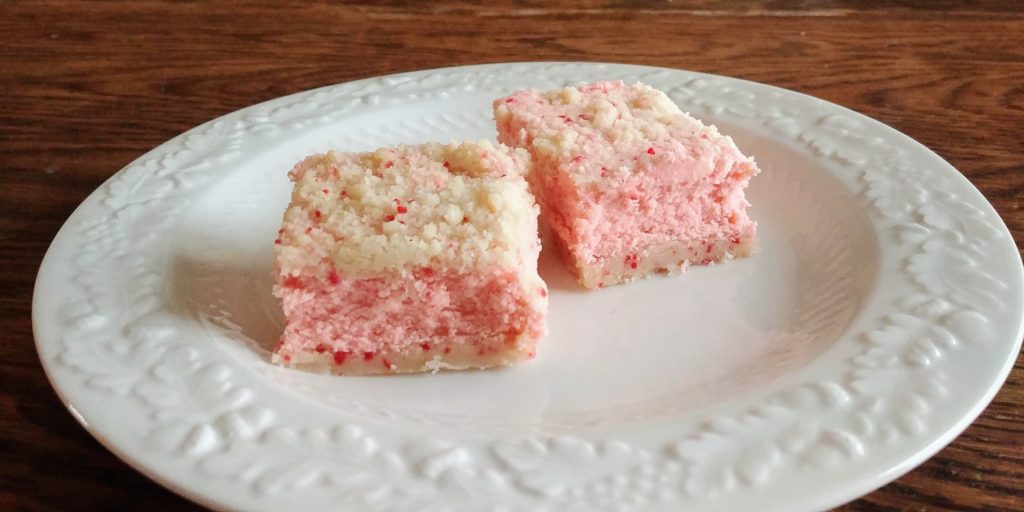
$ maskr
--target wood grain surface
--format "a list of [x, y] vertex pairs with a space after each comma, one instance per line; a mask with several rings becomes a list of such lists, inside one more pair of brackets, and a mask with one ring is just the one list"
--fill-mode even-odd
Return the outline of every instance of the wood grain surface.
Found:
[[[384, 2], [370, 3], [286, 2], [0, 1], [0, 333], [0, 511], [196, 510], [200, 509], [135, 472], [102, 447], [74, 421], [48, 385], [34, 349], [30, 320], [32, 289], [37, 269], [51, 239], [74, 208], [109, 176], [140, 155], [197, 124], [254, 103], [314, 87], [395, 72], [436, 67], [517, 60], [614, 61], [674, 67], [750, 79], [814, 95], [877, 118], [926, 144], [964, 173], [994, 205], [1008, 225], [1019, 248], [1024, 240], [1024, 3], [1011, 0], [975, 2], [796, 1], [602, 2]], [[1024, 510], [1024, 366], [1019, 358], [1009, 380], [983, 415], [945, 450], [897, 481], [845, 506], [840, 510]]]

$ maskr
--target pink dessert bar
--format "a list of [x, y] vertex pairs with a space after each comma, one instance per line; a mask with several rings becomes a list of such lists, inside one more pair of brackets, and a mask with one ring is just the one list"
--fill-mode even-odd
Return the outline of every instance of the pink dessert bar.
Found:
[[657, 272], [672, 273], [684, 270], [689, 263], [705, 264], [751, 254], [755, 249], [755, 224], [748, 216], [744, 188], [759, 171], [752, 158], [742, 155], [731, 138], [683, 112], [662, 92], [642, 84], [627, 86], [620, 82], [604, 82], [543, 92], [528, 89], [493, 102], [500, 142], [531, 151], [534, 167], [529, 181], [565, 262], [573, 269], [580, 284], [591, 289], [629, 281]]
[[481, 142], [456, 145], [434, 144], [385, 148], [371, 153], [327, 153], [306, 158], [289, 173], [295, 187], [277, 241], [275, 295], [282, 300], [287, 326], [272, 359], [277, 364], [311, 371], [349, 375], [430, 371], [504, 366], [534, 357], [536, 344], [545, 334], [547, 288], [536, 272], [539, 249], [537, 226], [538, 209], [523, 177], [530, 165], [527, 153]]

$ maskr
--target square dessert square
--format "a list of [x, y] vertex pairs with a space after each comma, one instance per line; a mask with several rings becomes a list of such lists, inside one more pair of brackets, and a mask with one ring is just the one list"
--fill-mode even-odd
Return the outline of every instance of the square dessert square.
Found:
[[295, 186], [276, 242], [277, 297], [281, 299], [287, 326], [272, 358], [276, 364], [318, 372], [353, 375], [479, 368], [507, 365], [534, 357], [536, 344], [545, 334], [547, 288], [536, 272], [540, 247], [537, 232], [538, 208], [523, 176], [530, 167], [527, 153], [484, 141], [454, 145], [427, 144], [391, 147], [364, 153], [333, 152], [311, 156], [298, 163], [289, 174]]
[[500, 143], [529, 150], [535, 167], [528, 178], [560, 252], [582, 286], [592, 289], [625, 282], [657, 272], [675, 273], [690, 264], [706, 264], [753, 253], [756, 225], [748, 216], [744, 188], [759, 171], [752, 158], [742, 155], [731, 138], [681, 111], [664, 93], [643, 84], [628, 86], [620, 82], [604, 82], [544, 92], [533, 90], [521, 91], [493, 102]]

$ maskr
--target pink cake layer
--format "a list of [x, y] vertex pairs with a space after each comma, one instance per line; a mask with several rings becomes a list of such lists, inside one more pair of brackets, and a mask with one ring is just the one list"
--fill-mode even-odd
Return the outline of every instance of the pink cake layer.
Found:
[[352, 278], [332, 273], [326, 280], [309, 277], [291, 277], [283, 282], [279, 291], [288, 320], [283, 343], [277, 352], [283, 363], [309, 370], [330, 370], [337, 373], [360, 374], [470, 368], [504, 365], [534, 357], [536, 341], [544, 336], [544, 300], [548, 291], [538, 283], [524, 282], [513, 269], [496, 269], [490, 272], [466, 273], [438, 271], [426, 266], [407, 277]]
[[528, 169], [528, 156], [484, 142], [442, 146], [435, 144], [384, 148], [371, 153], [329, 153], [304, 159], [289, 173], [296, 186], [276, 242], [278, 279], [274, 292], [281, 300], [287, 323], [273, 359], [275, 363], [300, 369], [341, 374], [397, 373], [502, 366], [533, 357], [537, 342], [545, 335], [546, 287], [537, 274], [537, 209], [523, 176]]
[[500, 142], [530, 150], [535, 165], [529, 181], [564, 257], [582, 285], [591, 289], [624, 282], [656, 272], [676, 272], [691, 264], [707, 264], [754, 252], [756, 225], [748, 216], [744, 190], [752, 176], [759, 172], [753, 160], [740, 152], [730, 137], [680, 111], [664, 93], [640, 84], [627, 86], [620, 82], [602, 82], [581, 87], [542, 92], [529, 89], [495, 101], [494, 108]]

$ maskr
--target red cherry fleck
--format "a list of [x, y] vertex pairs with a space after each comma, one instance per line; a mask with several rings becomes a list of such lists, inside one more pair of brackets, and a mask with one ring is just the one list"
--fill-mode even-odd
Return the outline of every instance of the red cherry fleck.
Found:
[[443, 163], [443, 167], [446, 169], [450, 169], [450, 164], [448, 161], [444, 161]]
[[511, 97], [504, 99], [505, 103], [512, 103], [516, 100], [515, 99]]
[[407, 207], [403, 205], [399, 205], [397, 208], [397, 211], [399, 214], [403, 214], [408, 212], [408, 208]]
[[291, 361], [291, 356], [288, 354], [284, 354], [283, 357], [284, 361], [289, 362]]
[[342, 190], [339, 195], [341, 197], [345, 197], [347, 196], [347, 192], [343, 190]]
[[599, 282], [597, 286], [599, 289], [604, 287], [604, 283], [603, 282]]
[[464, 216], [462, 220], [463, 225], [464, 224], [469, 222], [469, 220], [468, 216]]
[[318, 209], [314, 211], [314, 217], [318, 219], [320, 219], [322, 216], [322, 212]]
[[363, 352], [363, 357], [364, 361], [368, 361], [372, 360], [375, 356], [375, 353], [371, 351], [366, 351], [368, 352]]
[[703, 139], [708, 139], [708, 135], [706, 134], [701, 134], [700, 138], [701, 137]]
[[311, 233], [311, 232], [313, 228], [312, 226], [306, 228], [305, 233], [307, 234]]
[[390, 214], [385, 217], [386, 222], [390, 222], [395, 220], [395, 215]]
[[740, 242], [740, 240], [739, 235], [735, 235], [730, 238], [730, 242], [734, 245], [738, 245]]
[[330, 190], [326, 188], [321, 191], [326, 195], [328, 195], [330, 191], [328, 191]]
[[650, 155], [655, 155], [656, 153], [653, 147], [649, 147], [646, 152]]
[[546, 289], [542, 288], [540, 290], [540, 295], [543, 297], [547, 297], [548, 293]]
[[638, 195], [636, 194], [630, 194], [629, 199], [634, 200], [634, 201], [638, 200]]
[[315, 351], [318, 353], [323, 353], [328, 349], [325, 345], [321, 343], [316, 346]]
[[451, 348], [449, 347], [445, 347], [443, 351], [444, 354], [449, 354], [451, 352]]
[[298, 277], [291, 275], [284, 277], [282, 285], [287, 288], [298, 288], [302, 286], [302, 282]]
[[423, 275], [429, 277], [434, 275], [435, 271], [430, 267], [423, 267], [421, 271]]
[[527, 353], [528, 358], [534, 358], [535, 356], [535, 352], [531, 351]]
[[333, 359], [336, 365], [340, 365], [344, 364], [350, 352], [340, 351], [335, 351], [333, 354]]
[[577, 116], [580, 119], [584, 120], [588, 120], [590, 119], [588, 115], [583, 113], [582, 113]]
[[284, 228], [282, 228], [278, 230], [278, 234], [283, 234], [285, 232]]
[[389, 161], [386, 162], [384, 166], [386, 168], [391, 168], [394, 164], [394, 162], [389, 160]]
[[632, 269], [636, 269], [638, 265], [638, 258], [636, 254], [632, 254], [625, 257], [624, 263], [628, 264]]
[[282, 243], [282, 241], [279, 237], [277, 240], [276, 238], [274, 242], [275, 244], [276, 245], [281, 245]]
[[607, 168], [603, 167], [602, 166], [600, 176], [603, 177], [607, 177], [608, 172]]
[[337, 272], [333, 270], [331, 270], [328, 274], [328, 281], [332, 284], [336, 285], [340, 283], [340, 278]]
[[584, 159], [583, 158], [582, 156], [574, 156], [570, 161], [570, 163], [575, 164], [580, 162]]
[[392, 365], [386, 358], [382, 358], [382, 363], [384, 367], [390, 370], [390, 369], [394, 369], [392, 367]]
[[425, 351], [429, 351], [431, 349], [431, 345], [428, 343], [425, 342], [420, 344], [421, 349]]

